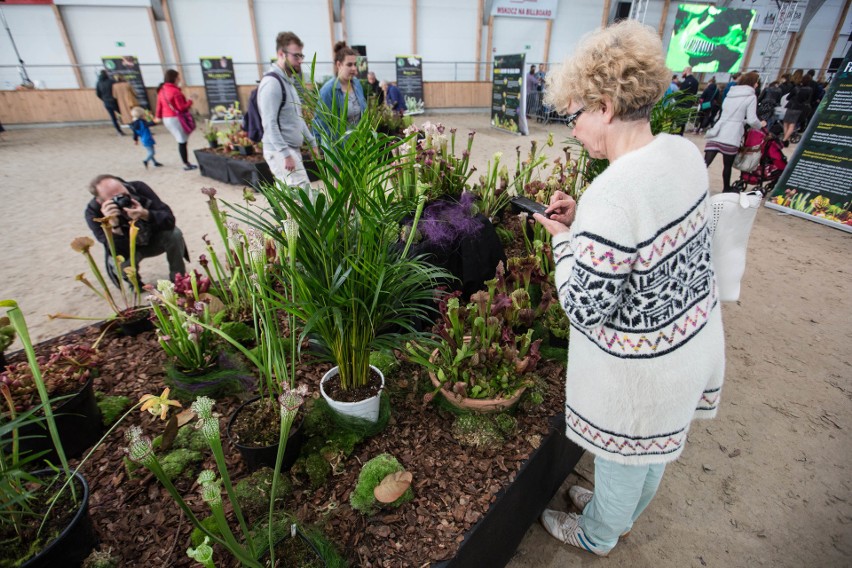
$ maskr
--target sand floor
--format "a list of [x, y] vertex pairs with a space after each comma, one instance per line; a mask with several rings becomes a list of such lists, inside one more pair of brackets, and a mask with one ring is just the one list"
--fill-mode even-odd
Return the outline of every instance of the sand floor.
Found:
[[[612, 567], [691, 566], [741, 567], [762, 566], [848, 566], [852, 564], [852, 291], [851, 234], [761, 208], [753, 230], [740, 302], [722, 308], [727, 341], [727, 375], [718, 419], [694, 423], [683, 458], [669, 466], [658, 494], [629, 536], [604, 560], [557, 543], [537, 524], [530, 527], [510, 566], [514, 568], [601, 565]], [[85, 260], [68, 246], [73, 238], [89, 234], [83, 218], [89, 180], [99, 173], [112, 173], [129, 180], [145, 180], [173, 209], [195, 262], [203, 250], [202, 235], [215, 232], [200, 187], [214, 186], [225, 200], [239, 201], [243, 188], [220, 183], [180, 169], [176, 143], [161, 125], [154, 129], [159, 159], [167, 167], [147, 170], [142, 165], [144, 149], [134, 146], [130, 137], [119, 138], [110, 126], [94, 126], [10, 130], [0, 137], [0, 243], [4, 243], [0, 269], [0, 298], [16, 298], [24, 311], [36, 342], [82, 326], [87, 322], [48, 319], [47, 314], [62, 312], [98, 318], [109, 314], [100, 300], [73, 279], [79, 273], [89, 273]], [[532, 125], [531, 137], [518, 137], [490, 129], [485, 114], [443, 114], [423, 118], [459, 128], [462, 142], [468, 129], [477, 129], [472, 162], [482, 170], [488, 157], [497, 150], [513, 158], [515, 145], [526, 151], [532, 137], [542, 144], [551, 130], [560, 141], [570, 134], [562, 125]], [[167, 276], [167, 264], [162, 257], [144, 261], [141, 272], [148, 283]], [[567, 488], [577, 480], [572, 474], [550, 506], [565, 509]], [[721, 190], [721, 159], [710, 168], [713, 191]], [[592, 457], [586, 454], [577, 470], [587, 479], [593, 480]], [[190, 148], [205, 145], [199, 133], [190, 138]], [[704, 139], [690, 137], [701, 148]], [[103, 262], [97, 245], [96, 260]]]

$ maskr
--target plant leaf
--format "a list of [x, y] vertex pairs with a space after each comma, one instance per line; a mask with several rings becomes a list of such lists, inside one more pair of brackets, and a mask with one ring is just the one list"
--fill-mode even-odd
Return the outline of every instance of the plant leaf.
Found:
[[400, 471], [387, 475], [374, 489], [374, 495], [377, 500], [382, 503], [392, 503], [402, 496], [412, 483], [413, 475], [407, 471]]

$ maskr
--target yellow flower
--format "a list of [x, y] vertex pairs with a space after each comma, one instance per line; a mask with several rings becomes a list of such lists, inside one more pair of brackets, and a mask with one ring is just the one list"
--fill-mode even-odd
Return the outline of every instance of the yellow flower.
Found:
[[71, 243], [71, 247], [74, 251], [78, 252], [83, 253], [87, 252], [94, 244], [93, 239], [84, 236], [75, 238]]
[[167, 415], [169, 406], [182, 407], [179, 402], [168, 398], [170, 390], [167, 386], [160, 396], [146, 394], [141, 397], [140, 402], [143, 403], [140, 410], [148, 412], [155, 416], [159, 415], [161, 420], [165, 420]]

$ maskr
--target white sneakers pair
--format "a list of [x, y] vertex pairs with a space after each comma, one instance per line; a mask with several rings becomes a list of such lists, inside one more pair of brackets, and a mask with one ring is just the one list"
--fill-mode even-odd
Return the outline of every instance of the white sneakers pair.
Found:
[[[553, 536], [564, 543], [583, 549], [599, 556], [607, 556], [610, 550], [604, 550], [586, 536], [580, 525], [580, 515], [573, 513], [568, 513], [547, 509], [542, 514], [540, 520], [545, 529]], [[594, 496], [594, 492], [576, 485], [569, 488], [569, 497], [573, 504], [582, 512]], [[621, 534], [622, 538], [628, 536], [630, 531]]]

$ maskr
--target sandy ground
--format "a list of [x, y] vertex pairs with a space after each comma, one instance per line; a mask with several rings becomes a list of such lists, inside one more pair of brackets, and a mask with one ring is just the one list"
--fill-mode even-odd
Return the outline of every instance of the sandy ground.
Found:
[[[851, 236], [831, 228], [761, 208], [752, 235], [741, 301], [723, 307], [727, 341], [727, 375], [719, 418], [695, 423], [682, 459], [670, 465], [659, 492], [628, 538], [606, 560], [557, 543], [537, 524], [530, 527], [510, 566], [514, 568], [599, 565], [640, 567], [651, 566], [852, 566], [852, 335]], [[159, 159], [167, 167], [147, 170], [140, 163], [146, 154], [127, 137], [119, 138], [109, 126], [9, 130], [0, 139], [0, 243], [4, 244], [0, 272], [0, 297], [17, 299], [27, 315], [34, 340], [39, 341], [79, 327], [85, 322], [47, 319], [47, 314], [63, 312], [95, 317], [109, 314], [100, 301], [73, 278], [88, 269], [83, 258], [68, 247], [72, 239], [89, 233], [83, 219], [89, 179], [102, 172], [148, 183], [173, 209], [195, 260], [203, 250], [201, 236], [215, 231], [199, 187], [216, 186], [224, 200], [238, 201], [243, 190], [180, 169], [176, 144], [161, 126], [154, 129]], [[485, 114], [444, 114], [424, 118], [457, 127], [463, 141], [468, 129], [477, 129], [473, 161], [482, 171], [487, 157], [497, 150], [512, 158], [517, 144], [526, 150], [530, 139], [491, 130]], [[148, 283], [168, 276], [164, 257], [144, 261], [141, 272]], [[532, 123], [532, 137], [543, 143], [549, 130], [562, 140], [569, 134], [561, 124], [545, 127]], [[578, 479], [572, 474], [550, 506], [567, 510], [566, 489]], [[593, 480], [592, 457], [586, 454], [577, 470], [584, 478]], [[714, 192], [721, 190], [721, 159], [710, 170]], [[205, 142], [195, 133], [189, 147], [201, 147]], [[99, 245], [95, 249], [98, 262], [102, 262]], [[702, 138], [692, 138], [701, 148]]]

